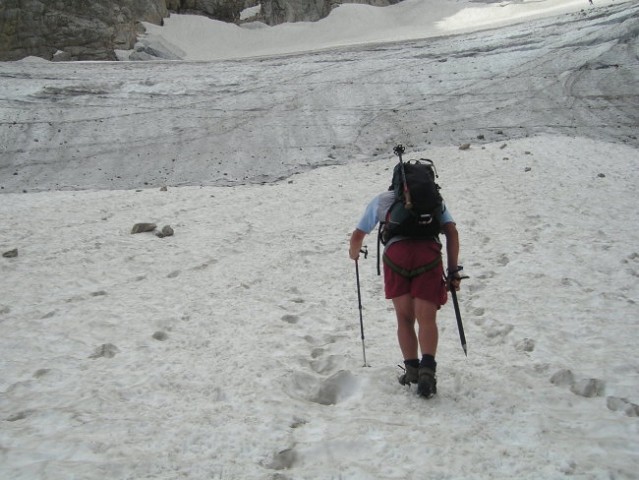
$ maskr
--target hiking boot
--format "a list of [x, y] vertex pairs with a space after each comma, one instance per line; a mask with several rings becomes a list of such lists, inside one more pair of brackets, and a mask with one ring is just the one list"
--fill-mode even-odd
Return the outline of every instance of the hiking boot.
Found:
[[417, 393], [424, 397], [429, 398], [436, 394], [436, 378], [435, 371], [427, 367], [420, 367], [418, 371], [418, 382]]
[[418, 383], [418, 368], [414, 366], [409, 365], [405, 365], [405, 373], [400, 376], [398, 380], [401, 385], [409, 385], [412, 383]]

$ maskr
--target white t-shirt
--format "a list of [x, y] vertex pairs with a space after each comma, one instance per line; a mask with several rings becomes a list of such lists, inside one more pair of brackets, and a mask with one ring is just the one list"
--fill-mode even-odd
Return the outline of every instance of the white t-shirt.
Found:
[[[393, 191], [388, 191], [374, 197], [372, 201], [368, 205], [356, 228], [368, 234], [372, 232], [380, 221], [384, 221], [388, 210], [395, 201], [395, 195]], [[454, 223], [454, 220], [448, 208], [442, 203], [441, 211], [435, 213], [441, 225], [448, 223]], [[392, 242], [403, 239], [407, 237], [399, 237], [392, 238]]]

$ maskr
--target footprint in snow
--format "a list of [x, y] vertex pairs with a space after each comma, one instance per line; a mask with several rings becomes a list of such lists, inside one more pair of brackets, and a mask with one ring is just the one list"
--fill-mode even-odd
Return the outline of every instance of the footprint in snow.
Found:
[[327, 374], [336, 370], [340, 367], [343, 362], [344, 358], [343, 356], [329, 355], [331, 356], [324, 356], [313, 361], [310, 364], [311, 369], [315, 372], [321, 374]]
[[281, 320], [285, 322], [290, 324], [294, 324], [298, 323], [299, 319], [299, 316], [290, 314], [286, 314], [281, 317]]
[[361, 381], [349, 371], [342, 370], [325, 379], [318, 378], [317, 376], [301, 372], [294, 372], [283, 388], [291, 397], [305, 400], [322, 405], [334, 405], [343, 402], [357, 392], [359, 389]]

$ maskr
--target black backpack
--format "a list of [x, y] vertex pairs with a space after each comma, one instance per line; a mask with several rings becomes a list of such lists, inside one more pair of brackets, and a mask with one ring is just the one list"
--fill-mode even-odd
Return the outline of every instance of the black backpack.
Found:
[[422, 159], [415, 161], [402, 162], [400, 156], [400, 161], [394, 169], [391, 188], [395, 195], [395, 200], [387, 212], [385, 220], [380, 223], [379, 240], [385, 245], [392, 238], [399, 235], [408, 237], [425, 239], [438, 237], [441, 227], [437, 213], [442, 208], [443, 200], [439, 192], [440, 188], [435, 181], [437, 174], [432, 160]]

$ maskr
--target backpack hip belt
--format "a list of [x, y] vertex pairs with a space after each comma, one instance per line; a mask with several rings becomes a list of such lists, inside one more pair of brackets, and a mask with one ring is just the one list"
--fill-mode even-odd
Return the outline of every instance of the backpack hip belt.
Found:
[[439, 266], [442, 262], [441, 256], [437, 257], [436, 259], [429, 263], [411, 270], [402, 267], [392, 262], [385, 252], [383, 255], [383, 260], [384, 264], [388, 266], [392, 271], [403, 277], [408, 279], [412, 279], [416, 277], [434, 269]]

